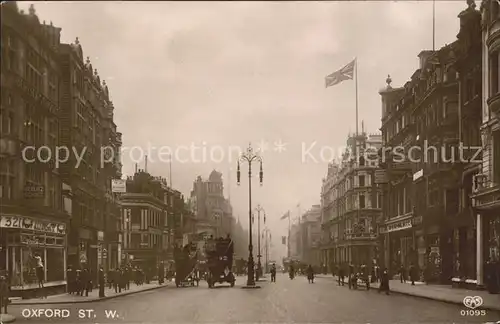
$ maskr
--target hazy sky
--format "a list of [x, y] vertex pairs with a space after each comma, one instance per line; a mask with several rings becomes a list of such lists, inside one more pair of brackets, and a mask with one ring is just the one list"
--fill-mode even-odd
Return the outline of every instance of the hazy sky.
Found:
[[[242, 164], [242, 185], [236, 186], [236, 152], [230, 157], [231, 146], [245, 148], [251, 140], [255, 147], [262, 140], [269, 142], [268, 150], [264, 151], [264, 186], [260, 187], [254, 177], [253, 202], [265, 208], [276, 245], [280, 236], [286, 233], [287, 224], [279, 221], [280, 216], [289, 209], [297, 213], [296, 205], [300, 203], [303, 211], [313, 204], [319, 204], [321, 181], [326, 172], [329, 154], [320, 155], [320, 147], [325, 146], [336, 150], [344, 145], [348, 131], [355, 131], [355, 83], [351, 80], [325, 90], [324, 77], [350, 62], [354, 57], [358, 57], [359, 95], [359, 111], [368, 132], [379, 132], [381, 107], [378, 91], [384, 86], [387, 75], [391, 75], [394, 86], [403, 85], [418, 66], [417, 54], [424, 49], [432, 49], [432, 1], [418, 1], [340, 2], [142, 2], [36, 3], [35, 8], [40, 19], [62, 28], [62, 42], [73, 42], [78, 36], [85, 56], [89, 56], [101, 77], [107, 81], [115, 108], [115, 120], [123, 136], [125, 147], [140, 147], [145, 151], [152, 147], [165, 147], [173, 150], [175, 159], [172, 165], [173, 185], [188, 196], [197, 175], [205, 177], [215, 168], [224, 174], [235, 212], [246, 225], [248, 214], [248, 189], [247, 166]], [[459, 28], [458, 13], [466, 7], [466, 1], [436, 1], [436, 44], [438, 48], [455, 40]], [[150, 149], [148, 169], [153, 175], [169, 176], [169, 163], [159, 161], [159, 149]], [[191, 145], [204, 146], [207, 152], [207, 161], [202, 164], [202, 152], [174, 151]], [[128, 150], [124, 155], [124, 174], [133, 174], [134, 164]], [[302, 161], [302, 144], [306, 151], [316, 141], [316, 147], [310, 151], [318, 161]], [[210, 152], [224, 151], [224, 161], [210, 160]], [[274, 143], [281, 140], [286, 145], [283, 152], [276, 152]], [[27, 10], [29, 3], [19, 3], [20, 8]], [[141, 160], [140, 153], [136, 149], [134, 159]]]

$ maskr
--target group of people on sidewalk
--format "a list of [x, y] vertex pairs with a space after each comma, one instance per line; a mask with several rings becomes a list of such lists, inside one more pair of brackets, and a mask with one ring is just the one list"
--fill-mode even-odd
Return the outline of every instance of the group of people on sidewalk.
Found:
[[[104, 288], [107, 282], [108, 289], [114, 289], [115, 293], [120, 293], [124, 290], [130, 290], [130, 282], [133, 281], [138, 286], [143, 285], [145, 281], [149, 284], [149, 278], [145, 275], [143, 270], [137, 267], [132, 267], [129, 265], [125, 265], [115, 269], [109, 270], [106, 276], [102, 267], [101, 266], [98, 272], [98, 277], [99, 295], [104, 298]], [[93, 291], [94, 285], [92, 272], [86, 264], [81, 267], [74, 267], [70, 265], [67, 269], [67, 293], [78, 296], [87, 296]]]
[[347, 279], [347, 283], [349, 287], [349, 289], [357, 287], [357, 281], [360, 280], [366, 282], [368, 288], [370, 283], [379, 283], [379, 292], [384, 292], [389, 295], [389, 274], [386, 268], [381, 269], [378, 265], [372, 265], [370, 272], [368, 268], [364, 263], [358, 266], [351, 263], [346, 263], [339, 265], [332, 265], [332, 275], [338, 277], [338, 286], [345, 286], [345, 279]]
[[[84, 264], [82, 267], [75, 267], [74, 269], [72, 265], [68, 266], [67, 271], [67, 293], [72, 294], [78, 296], [84, 296], [88, 297], [89, 293], [93, 291], [94, 285], [92, 278], [93, 278], [92, 274], [88, 266]], [[104, 269], [100, 266], [98, 273], [97, 280], [98, 278], [99, 296], [104, 297], [105, 278]]]

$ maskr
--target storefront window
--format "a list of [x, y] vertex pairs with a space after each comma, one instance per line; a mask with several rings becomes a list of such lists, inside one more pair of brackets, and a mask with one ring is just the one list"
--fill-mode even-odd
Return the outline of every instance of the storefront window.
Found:
[[47, 269], [47, 282], [56, 281], [60, 281], [64, 280], [64, 248], [47, 248], [47, 259], [45, 265]]
[[500, 219], [491, 218], [489, 222], [489, 226], [488, 226], [490, 231], [489, 236], [489, 256], [490, 260], [492, 260], [496, 261], [500, 260]]
[[44, 248], [28, 247], [23, 247], [22, 267], [24, 284], [32, 284], [37, 283], [36, 270], [36, 264], [37, 266], [36, 259], [33, 257], [36, 255], [42, 256], [42, 261], [45, 265], [45, 260], [43, 259], [44, 255]]
[[11, 278], [11, 285], [14, 286], [20, 286], [22, 285], [21, 274], [21, 248], [19, 247], [9, 247], [9, 268], [10, 272], [9, 274]]

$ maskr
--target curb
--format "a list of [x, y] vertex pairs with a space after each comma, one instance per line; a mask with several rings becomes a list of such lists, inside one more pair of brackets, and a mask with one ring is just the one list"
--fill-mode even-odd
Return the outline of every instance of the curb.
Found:
[[28, 302], [11, 303], [10, 306], [23, 305], [44, 305], [67, 304], [76, 304], [85, 303], [98, 302], [134, 294], [163, 288], [168, 288], [172, 286], [162, 285], [158, 286], [152, 287], [137, 291], [125, 292], [120, 294], [107, 296], [103, 297], [96, 297], [83, 300], [65, 301], [56, 301], [36, 302], [32, 302], [26, 301]]
[[[393, 293], [403, 295], [410, 296], [418, 298], [436, 301], [451, 304], [462, 306], [463, 306], [463, 302], [462, 301], [458, 301], [440, 298], [430, 297], [432, 296], [426, 296], [414, 294], [407, 292], [397, 291], [389, 289], [390, 293]], [[489, 311], [498, 312], [500, 312], [500, 307], [496, 308], [491, 306], [483, 306], [485, 305], [481, 306], [481, 309]], [[375, 288], [373, 289], [379, 289], [377, 288], [379, 287]]]
[[0, 323], [4, 324], [5, 323], [12, 323], [16, 321], [16, 317], [12, 315], [8, 314], [0, 314]]
[[[461, 301], [452, 300], [440, 298], [431, 297], [431, 296], [420, 295], [408, 292], [406, 292], [395, 290], [390, 289], [389, 292], [391, 293], [409, 296], [424, 299], [436, 301], [444, 303], [452, 304], [456, 305], [463, 306], [463, 302]], [[500, 307], [496, 308], [491, 306], [481, 306], [481, 309], [488, 310], [486, 311], [500, 312]], [[377, 290], [380, 288], [377, 286], [370, 286], [371, 291], [372, 290]], [[334, 281], [337, 282], [337, 280]]]

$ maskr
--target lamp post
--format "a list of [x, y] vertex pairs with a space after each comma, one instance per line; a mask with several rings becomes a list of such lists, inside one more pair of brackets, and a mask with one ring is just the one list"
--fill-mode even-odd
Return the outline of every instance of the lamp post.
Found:
[[[264, 209], [259, 204], [256, 208], [255, 211], [257, 212], [257, 216], [258, 220], [257, 219], [258, 227], [257, 231], [258, 237], [258, 256], [257, 254], [258, 260], [257, 269], [256, 280], [258, 281], [261, 276], [262, 276], [262, 272], [261, 257], [262, 257], [261, 252], [261, 243], [260, 245], [261, 240], [260, 219], [261, 212], [265, 213], [264, 214], [264, 225], [266, 222], [266, 213]], [[252, 218], [252, 222], [253, 224], [253, 220]]]
[[271, 238], [271, 233], [270, 229], [266, 227], [263, 231], [263, 235], [265, 242], [265, 270], [266, 274], [268, 272], [269, 258], [269, 249]]
[[252, 233], [252, 212], [251, 177], [252, 173], [251, 170], [252, 162], [256, 161], [260, 163], [260, 173], [259, 171], [260, 185], [264, 184], [263, 183], [263, 177], [262, 158], [258, 154], [254, 152], [250, 144], [246, 151], [247, 152], [242, 153], [238, 160], [237, 169], [237, 184], [240, 185], [240, 162], [247, 162], [249, 169], [248, 173], [249, 181], [249, 245], [248, 247], [249, 251], [248, 262], [248, 268], [247, 287], [258, 287], [255, 285], [254, 264], [253, 256]]

